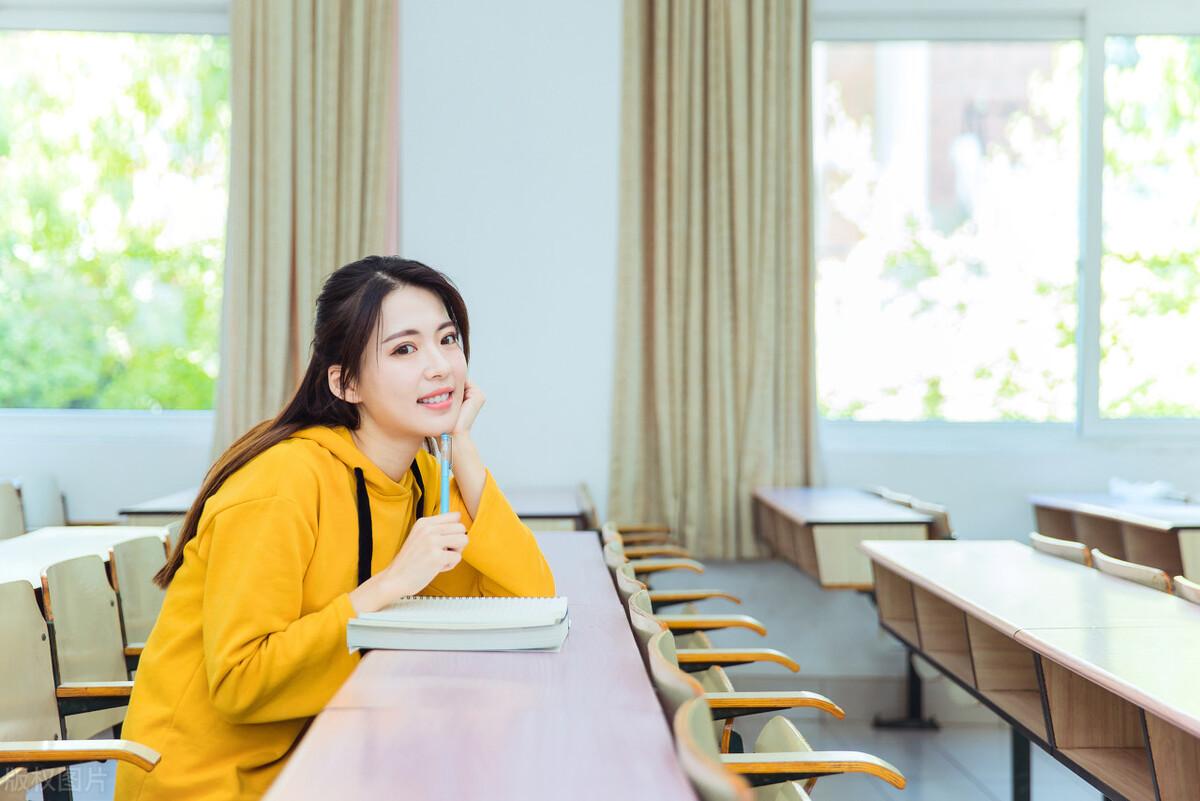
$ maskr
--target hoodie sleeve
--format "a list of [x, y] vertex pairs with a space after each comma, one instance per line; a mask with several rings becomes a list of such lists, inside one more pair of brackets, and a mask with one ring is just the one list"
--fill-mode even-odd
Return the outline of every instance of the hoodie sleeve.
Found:
[[231, 723], [261, 723], [317, 715], [351, 673], [361, 657], [349, 653], [346, 644], [346, 623], [355, 614], [347, 593], [338, 594], [322, 608], [305, 613], [302, 607], [303, 578], [314, 551], [315, 533], [294, 501], [279, 496], [243, 502], [220, 512], [213, 520], [207, 559], [202, 620], [204, 662], [210, 697], [217, 711]]
[[[455, 479], [450, 480], [450, 510], [461, 513], [461, 520], [467, 528], [468, 544], [463, 553], [463, 561], [455, 568], [435, 578], [422, 594], [441, 595], [473, 594], [480, 596], [554, 596], [556, 582], [532, 532], [519, 518], [497, 485], [491, 472], [487, 470], [485, 482], [475, 518], [471, 518]], [[427, 514], [435, 514], [438, 507], [440, 489], [438, 485], [436, 460], [431, 456], [421, 465], [426, 489], [425, 509]]]

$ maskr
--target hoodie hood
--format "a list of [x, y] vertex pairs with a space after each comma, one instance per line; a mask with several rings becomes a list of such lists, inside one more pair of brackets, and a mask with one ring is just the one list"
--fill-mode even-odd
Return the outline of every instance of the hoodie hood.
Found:
[[292, 434], [292, 439], [308, 440], [322, 447], [346, 466], [351, 475], [356, 467], [361, 469], [368, 487], [373, 493], [383, 496], [396, 496], [413, 493], [414, 482], [411, 470], [406, 470], [400, 481], [394, 481], [363, 453], [355, 444], [348, 429], [343, 427], [314, 426]]

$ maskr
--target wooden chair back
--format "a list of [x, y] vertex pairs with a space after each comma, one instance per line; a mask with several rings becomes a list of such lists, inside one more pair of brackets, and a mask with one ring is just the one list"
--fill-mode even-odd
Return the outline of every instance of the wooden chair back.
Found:
[[[42, 577], [44, 606], [47, 620], [53, 624], [54, 648], [61, 682], [125, 681], [129, 679], [124, 654], [124, 644], [115, 593], [108, 580], [103, 560], [94, 554], [57, 563], [47, 568]], [[86, 739], [122, 721], [126, 710], [122, 707], [74, 715], [67, 718], [67, 738]]]
[[743, 779], [725, 768], [721, 762], [719, 746], [713, 730], [711, 712], [703, 698], [694, 698], [683, 702], [675, 713], [672, 722], [679, 762], [701, 801], [754, 801], [755, 797], [748, 783]]
[[586, 483], [581, 482], [578, 488], [577, 495], [581, 509], [583, 513], [585, 529], [597, 530], [601, 527], [597, 509], [589, 489]]
[[184, 520], [180, 519], [172, 522], [164, 526], [166, 531], [165, 540], [165, 548], [168, 555], [177, 546], [180, 536]]
[[25, 533], [24, 517], [19, 494], [14, 484], [4, 480], [0, 485], [0, 539], [5, 539], [17, 536]]
[[1076, 541], [1060, 539], [1043, 535], [1037, 532], [1030, 532], [1030, 545], [1037, 551], [1068, 560], [1090, 567], [1092, 566], [1092, 560], [1091, 551], [1082, 543]]
[[651, 678], [665, 712], [670, 718], [683, 702], [695, 697], [703, 696], [704, 690], [698, 681], [678, 667], [673, 635], [668, 630], [661, 630], [650, 638], [648, 653], [648, 661]]
[[941, 505], [918, 500], [913, 498], [910, 504], [913, 511], [928, 515], [932, 518], [929, 528], [929, 540], [946, 540], [954, 538], [947, 507]]
[[116, 587], [120, 598], [121, 615], [127, 644], [145, 643], [156, 621], [166, 592], [154, 583], [154, 575], [165, 565], [166, 559], [162, 540], [152, 536], [128, 540], [117, 544], [110, 549], [110, 562]]
[[630, 622], [633, 632], [644, 662], [648, 664], [650, 641], [653, 636], [667, 628], [653, 615], [647, 591], [641, 590], [631, 596], [627, 604]]
[[1173, 582], [1175, 594], [1184, 599], [1194, 603], [1200, 604], [1200, 583], [1195, 582], [1188, 579], [1183, 576], [1175, 576]]
[[20, 496], [26, 529], [30, 531], [45, 527], [67, 525], [64, 499], [54, 475], [33, 473], [22, 476]]
[[63, 735], [58, 714], [55, 682], [47, 626], [37, 603], [33, 587], [27, 581], [19, 580], [0, 584], [0, 642], [4, 643], [5, 656], [0, 661], [0, 741], [29, 741], [61, 739]]
[[1164, 571], [1160, 569], [1127, 561], [1109, 556], [1099, 549], [1093, 549], [1092, 554], [1094, 565], [1102, 572], [1142, 584], [1167, 593], [1172, 593], [1173, 589], [1170, 576]]
[[639, 591], [646, 590], [646, 585], [637, 579], [631, 565], [627, 563], [621, 565], [614, 570], [614, 575], [617, 590], [623, 605], [627, 606], [631, 597]]

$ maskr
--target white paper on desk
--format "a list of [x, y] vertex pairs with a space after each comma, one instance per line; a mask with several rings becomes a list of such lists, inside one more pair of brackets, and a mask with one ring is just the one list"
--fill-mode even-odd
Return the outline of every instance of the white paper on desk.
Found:
[[1111, 495], [1128, 501], [1177, 500], [1182, 500], [1185, 496], [1169, 482], [1160, 480], [1151, 482], [1138, 482], [1125, 480], [1114, 476], [1109, 481], [1109, 491]]

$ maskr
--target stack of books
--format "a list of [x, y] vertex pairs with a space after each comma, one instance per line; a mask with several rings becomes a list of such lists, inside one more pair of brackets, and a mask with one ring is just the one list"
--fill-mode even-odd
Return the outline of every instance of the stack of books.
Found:
[[453, 598], [410, 597], [379, 611], [362, 614], [350, 620], [347, 627], [347, 641], [351, 650], [362, 649], [463, 651], [558, 651], [566, 639], [569, 628], [566, 598], [488, 597]]

